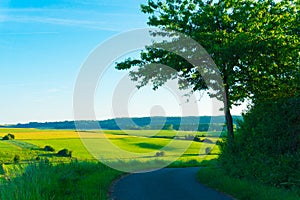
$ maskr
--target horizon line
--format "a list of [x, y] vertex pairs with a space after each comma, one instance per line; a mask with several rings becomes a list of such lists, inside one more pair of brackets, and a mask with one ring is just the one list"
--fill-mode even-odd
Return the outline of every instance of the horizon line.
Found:
[[[145, 118], [163, 117], [167, 118], [176, 117], [182, 117], [180, 118], [189, 117], [225, 117], [225, 115], [204, 115], [196, 116], [190, 115], [192, 116], [146, 116], [138, 117], [140, 116], [134, 117], [117, 117], [113, 118], [99, 119], [98, 120], [92, 119], [86, 119], [74, 120], [70, 119], [55, 121], [50, 121], [52, 120], [46, 121], [34, 121], [22, 122], [10, 123], [0, 124], [0, 126], [4, 126], [15, 125], [22, 124], [39, 123], [45, 123], [66, 122], [91, 121], [102, 121], [118, 119], [122, 119]], [[241, 115], [232, 115], [233, 117], [236, 116], [243, 116]]]

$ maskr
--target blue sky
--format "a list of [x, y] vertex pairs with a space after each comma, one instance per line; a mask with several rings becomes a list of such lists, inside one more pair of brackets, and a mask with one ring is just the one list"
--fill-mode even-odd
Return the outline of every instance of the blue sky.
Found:
[[[139, 6], [147, 0], [118, 1], [114, 0], [75, 0], [0, 0], [0, 89], [1, 93], [0, 100], [0, 124], [11, 123], [20, 123], [32, 121], [50, 121], [73, 120], [72, 100], [75, 81], [81, 66], [92, 50], [102, 42], [115, 35], [128, 30], [147, 27], [147, 16], [140, 12]], [[133, 106], [129, 106], [132, 116], [148, 116], [154, 104], [166, 105], [165, 111], [166, 115], [181, 115], [171, 105], [176, 105], [176, 102], [166, 101], [166, 93], [162, 90], [154, 93], [147, 87], [137, 93], [137, 97], [132, 98], [131, 102]], [[106, 73], [107, 87], [95, 95], [96, 103], [95, 107], [99, 119], [113, 118], [109, 104], [110, 98], [104, 99], [97, 94], [110, 91], [110, 86], [126, 73], [114, 70], [113, 67]], [[241, 109], [236, 109], [235, 114], [239, 113]], [[149, 100], [150, 93], [153, 98]], [[203, 111], [203, 115], [208, 113]]]

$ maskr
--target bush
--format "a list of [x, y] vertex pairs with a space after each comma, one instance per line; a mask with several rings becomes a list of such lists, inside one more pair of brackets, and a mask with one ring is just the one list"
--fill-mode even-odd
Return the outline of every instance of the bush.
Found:
[[164, 156], [165, 154], [165, 152], [161, 151], [159, 153], [158, 151], [155, 155], [155, 156], [160, 157]]
[[14, 163], [16, 164], [20, 162], [20, 156], [19, 155], [15, 155], [13, 159]]
[[222, 153], [219, 159], [224, 169], [231, 175], [238, 177], [245, 177], [249, 179], [254, 179], [263, 183], [286, 188], [300, 187], [300, 171], [294, 169], [300, 169], [300, 97], [292, 97], [294, 98], [281, 99], [271, 102], [265, 102], [257, 104], [244, 116], [244, 121], [240, 123], [240, 128], [238, 129], [234, 144], [229, 146], [225, 143], [221, 144], [221, 149]]
[[5, 135], [2, 139], [3, 140], [10, 140], [9, 136]]
[[14, 135], [9, 133], [10, 134], [5, 135], [2, 139], [3, 140], [11, 140], [15, 139], [15, 136]]
[[60, 150], [57, 154], [58, 156], [67, 157], [72, 157], [72, 151], [71, 151], [67, 149], [64, 149]]
[[7, 173], [7, 169], [6, 165], [2, 163], [1, 165], [0, 163], [0, 175], [5, 175]]
[[56, 150], [54, 148], [48, 145], [47, 144], [44, 148], [45, 152], [46, 151], [54, 152]]
[[9, 133], [8, 135], [11, 139], [15, 139], [15, 136], [14, 135]]

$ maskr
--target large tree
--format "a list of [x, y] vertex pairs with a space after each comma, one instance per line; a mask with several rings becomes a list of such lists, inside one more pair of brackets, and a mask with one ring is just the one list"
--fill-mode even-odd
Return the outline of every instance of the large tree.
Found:
[[[222, 0], [218, 1], [192, 0], [148, 0], [147, 4], [141, 6], [141, 11], [149, 15], [148, 25], [181, 33], [187, 35], [204, 47], [214, 61], [221, 75], [224, 91], [211, 93], [201, 74], [195, 67], [186, 60], [171, 52], [162, 49], [156, 44], [146, 47], [141, 53], [139, 59], [128, 59], [117, 64], [116, 68], [122, 70], [138, 66], [131, 74], [131, 79], [138, 82], [138, 86], [143, 86], [150, 82], [154, 84], [154, 89], [160, 86], [168, 80], [177, 76], [186, 81], [192, 86], [194, 91], [201, 90], [207, 90], [210, 95], [223, 100], [229, 143], [234, 141], [233, 122], [230, 110], [233, 105], [238, 105], [246, 99], [250, 97], [253, 101], [267, 97], [271, 94], [297, 93], [297, 87], [290, 88], [289, 82], [293, 80], [296, 86], [299, 79], [295, 74], [299, 73], [299, 0], [282, 0], [277, 2], [270, 0]], [[164, 71], [161, 65], [153, 65], [153, 63], [160, 63], [173, 68], [178, 73], [175, 75]], [[169, 42], [177, 46], [175, 40]], [[265, 92], [269, 90], [273, 92]]]

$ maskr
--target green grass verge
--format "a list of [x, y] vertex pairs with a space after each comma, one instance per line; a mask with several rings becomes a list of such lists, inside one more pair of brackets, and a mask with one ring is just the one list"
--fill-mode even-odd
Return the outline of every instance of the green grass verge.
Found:
[[98, 200], [107, 199], [107, 192], [112, 181], [123, 173], [112, 169], [100, 163], [94, 162], [73, 162], [69, 163], [53, 164], [42, 161], [38, 164], [31, 164], [26, 166], [21, 174], [15, 176], [9, 180], [2, 179], [0, 190], [0, 199], [11, 200], [38, 200], [42, 199], [47, 200], [53, 199], [62, 200], [85, 199], [91, 199]]
[[[169, 165], [169, 167], [183, 167], [202, 166], [201, 161], [217, 158], [219, 151], [218, 147], [208, 142], [199, 142], [184, 140], [184, 135], [194, 134], [201, 135], [206, 133], [199, 132], [195, 133], [187, 132], [163, 131], [155, 131], [151, 130], [145, 131], [106, 131], [90, 131], [81, 133], [81, 139], [75, 130], [49, 130], [27, 129], [0, 129], [0, 136], [8, 133], [12, 133], [16, 136], [15, 140], [6, 141], [0, 140], [0, 199], [11, 200], [20, 199], [25, 200], [46, 199], [106, 199], [106, 193], [112, 181], [123, 173], [96, 162], [94, 157], [88, 150], [85, 145], [87, 143], [96, 148], [100, 158], [107, 162], [114, 163], [117, 169], [122, 169], [130, 171], [135, 170], [150, 170]], [[129, 156], [111, 148], [104, 142], [103, 138], [107, 138], [118, 148], [130, 152], [137, 153], [137, 155]], [[73, 151], [73, 158], [67, 158], [56, 156], [56, 152], [65, 148]], [[48, 152], [43, 150], [45, 145], [49, 145], [55, 149], [55, 152]], [[15, 155], [20, 156], [21, 160], [19, 164], [14, 164], [13, 159]], [[204, 153], [207, 147], [212, 148], [211, 154], [206, 156]], [[158, 151], [164, 151], [164, 156], [155, 156]], [[219, 138], [211, 137], [206, 137], [210, 140], [215, 142]], [[138, 154], [147, 152], [147, 156]], [[176, 135], [179, 139], [173, 139]], [[44, 163], [46, 159], [48, 163]]]
[[230, 195], [237, 199], [244, 200], [300, 200], [300, 196], [297, 193], [297, 191], [292, 191], [264, 185], [258, 183], [254, 181], [245, 180], [231, 177], [226, 174], [222, 169], [212, 166], [208, 166], [203, 168], [199, 171], [197, 175], [197, 179], [203, 184], [216, 189], [220, 191]]

